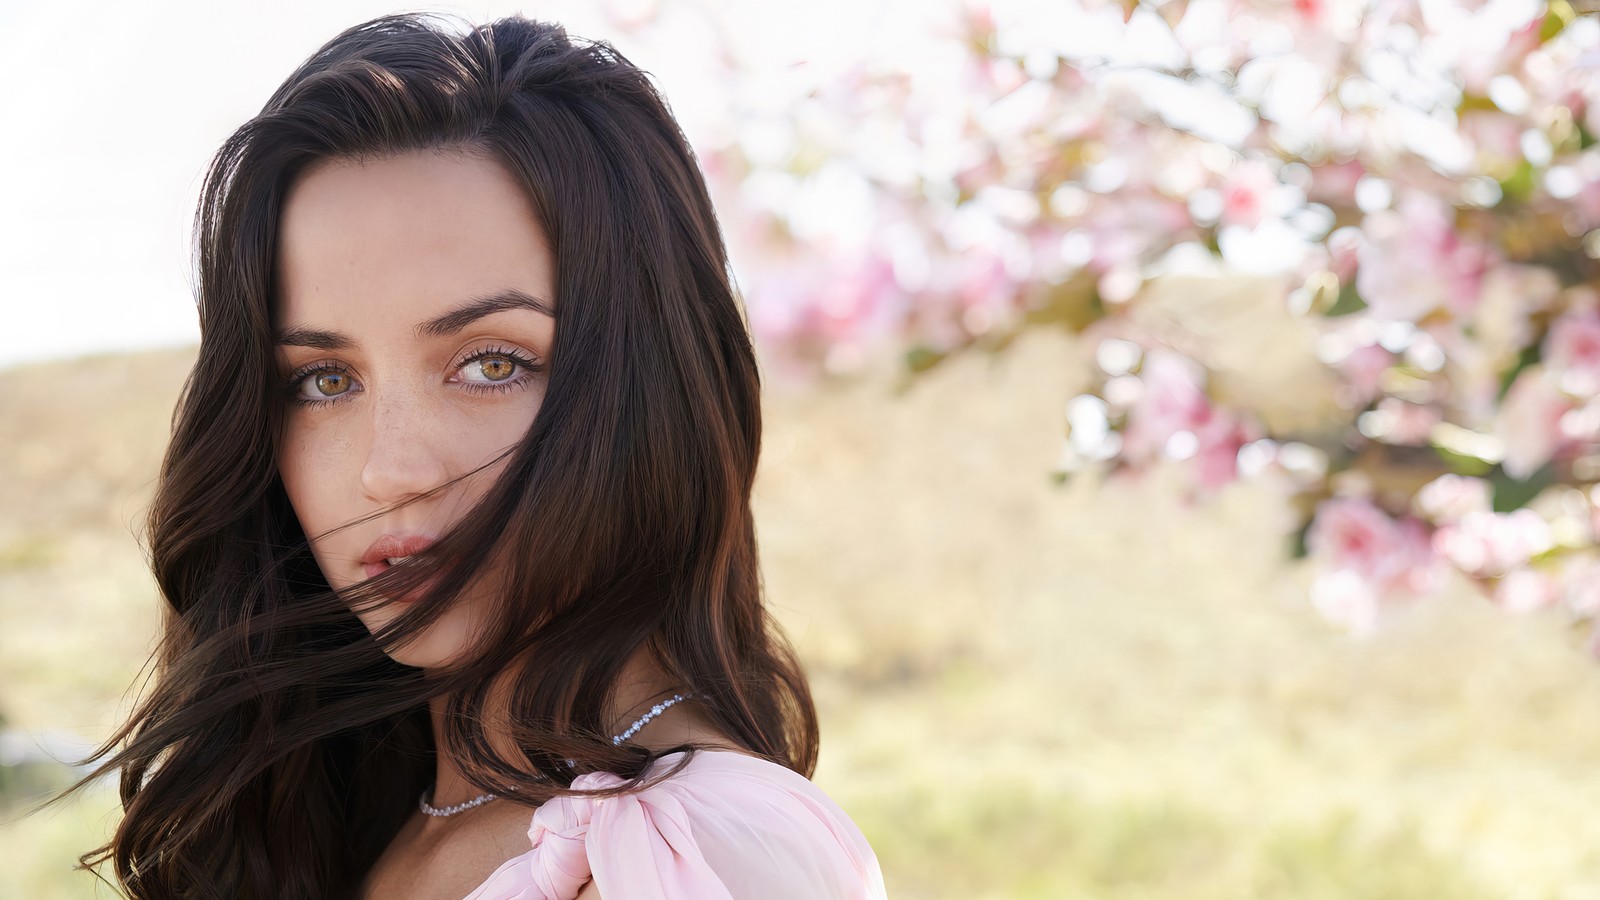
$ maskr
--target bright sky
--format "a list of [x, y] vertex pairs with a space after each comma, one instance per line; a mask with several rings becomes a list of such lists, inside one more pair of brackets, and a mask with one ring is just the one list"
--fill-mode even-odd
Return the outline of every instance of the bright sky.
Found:
[[651, 0], [544, 0], [538, 3], [441, 3], [410, 8], [365, 0], [285, 0], [266, 6], [234, 0], [174, 0], [162, 3], [59, 4], [44, 0], [0, 4], [0, 112], [7, 139], [0, 146], [0, 368], [31, 360], [194, 343], [198, 338], [189, 264], [190, 223], [205, 165], [223, 139], [251, 116], [298, 63], [342, 29], [377, 15], [409, 8], [452, 12], [476, 22], [515, 12], [563, 23], [576, 36], [613, 40], [628, 57], [654, 74], [692, 138], [718, 116], [717, 87], [699, 66], [707, 41], [699, 7], [713, 8], [722, 29], [738, 37], [738, 54], [755, 65], [781, 71], [800, 58], [820, 69], [861, 54], [897, 57], [937, 3], [806, 0], [807, 16], [775, 15], [769, 3], [731, 0], [664, 4], [649, 40], [618, 33], [607, 24], [602, 9], [650, 10]]

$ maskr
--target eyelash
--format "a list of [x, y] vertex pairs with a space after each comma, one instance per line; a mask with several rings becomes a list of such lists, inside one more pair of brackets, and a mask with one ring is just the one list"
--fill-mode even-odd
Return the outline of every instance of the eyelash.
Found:
[[[499, 347], [488, 347], [475, 352], [456, 362], [453, 369], [460, 369], [469, 364], [487, 358], [502, 358], [511, 361], [523, 370], [522, 374], [500, 382], [488, 383], [466, 383], [469, 391], [481, 394], [499, 393], [522, 387], [543, 367], [542, 363], [514, 351]], [[305, 398], [298, 395], [300, 384], [310, 376], [327, 372], [350, 376], [350, 370], [344, 365], [330, 361], [318, 361], [299, 368], [284, 381], [283, 389], [292, 403], [304, 408], [318, 408], [342, 401], [334, 397], [322, 399]]]

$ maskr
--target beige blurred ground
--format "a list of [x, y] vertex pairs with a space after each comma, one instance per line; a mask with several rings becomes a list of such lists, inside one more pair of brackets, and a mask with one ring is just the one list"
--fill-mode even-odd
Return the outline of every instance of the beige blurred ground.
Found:
[[[1102, 490], [1086, 480], [1054, 486], [1048, 474], [1059, 448], [1062, 405], [1083, 373], [1081, 354], [1066, 337], [1036, 331], [1001, 357], [959, 357], [897, 396], [883, 379], [769, 396], [765, 462], [756, 497], [770, 596], [809, 664], [824, 720], [824, 750], [817, 780], [853, 814], [878, 849], [893, 897], [1025, 897], [1172, 900], [1179, 898], [1600, 898], [1600, 671], [1557, 615], [1511, 618], [1459, 588], [1372, 640], [1352, 641], [1318, 620], [1303, 601], [1304, 571], [1283, 559], [1281, 502], [1257, 487], [1237, 485], [1199, 509], [1180, 506], [1174, 481], [1162, 474]], [[101, 733], [150, 646], [157, 608], [134, 534], [148, 499], [170, 410], [190, 354], [173, 352], [47, 364], [0, 374], [0, 712], [13, 728]], [[94, 897], [93, 878], [66, 869], [113, 822], [110, 793], [77, 806], [0, 826], [0, 898]]]

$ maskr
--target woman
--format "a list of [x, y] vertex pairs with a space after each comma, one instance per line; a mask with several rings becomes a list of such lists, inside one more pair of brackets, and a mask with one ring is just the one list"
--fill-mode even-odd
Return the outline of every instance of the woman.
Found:
[[134, 898], [798, 898], [883, 896], [877, 859], [847, 815], [808, 780], [819, 750], [815, 710], [801, 669], [765, 612], [749, 500], [761, 433], [758, 374], [706, 188], [684, 138], [646, 77], [608, 45], [574, 42], [558, 27], [513, 17], [462, 33], [425, 16], [385, 16], [342, 33], [298, 69], [220, 151], [208, 173], [196, 222], [202, 345], [178, 408], [149, 523], [152, 567], [169, 606], [153, 690], [95, 758], [121, 770], [124, 817], [112, 839], [81, 862], [114, 861], [117, 879]]

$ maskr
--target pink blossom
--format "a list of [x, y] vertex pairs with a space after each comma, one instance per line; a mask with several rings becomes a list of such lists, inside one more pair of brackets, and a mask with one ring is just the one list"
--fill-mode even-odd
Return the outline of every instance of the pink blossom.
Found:
[[1600, 394], [1600, 313], [1593, 310], [1568, 312], [1555, 321], [1543, 343], [1543, 356], [1546, 365], [1562, 390], [1579, 397], [1590, 398]]
[[1354, 207], [1356, 185], [1366, 173], [1365, 167], [1356, 161], [1318, 165], [1311, 169], [1311, 185], [1307, 192], [1309, 200], [1339, 207]]
[[1440, 588], [1445, 572], [1444, 562], [1433, 548], [1433, 529], [1426, 523], [1412, 516], [1403, 516], [1396, 520], [1401, 537], [1396, 552], [1400, 560], [1398, 577], [1389, 582], [1389, 592], [1408, 597], [1422, 596]]
[[1321, 504], [1307, 536], [1307, 548], [1329, 568], [1352, 571], [1373, 585], [1380, 595], [1392, 591], [1418, 592], [1432, 588], [1434, 576], [1425, 570], [1435, 561], [1427, 526], [1413, 517], [1393, 518], [1365, 499], [1336, 497]]
[[1508, 611], [1516, 613], [1528, 613], [1551, 606], [1559, 601], [1562, 593], [1559, 585], [1553, 578], [1539, 571], [1528, 568], [1518, 568], [1506, 574], [1495, 586], [1494, 601]]
[[1378, 403], [1376, 408], [1370, 415], [1377, 416], [1381, 426], [1381, 434], [1376, 436], [1386, 443], [1394, 445], [1419, 446], [1428, 442], [1433, 428], [1443, 420], [1443, 413], [1436, 405], [1407, 402], [1396, 397], [1384, 397]]
[[1335, 275], [1341, 286], [1349, 284], [1355, 278], [1359, 263], [1360, 248], [1363, 240], [1360, 230], [1352, 226], [1337, 227], [1326, 239], [1326, 256], [1328, 269]]
[[887, 331], [898, 310], [900, 294], [892, 266], [886, 258], [877, 254], [863, 254], [847, 261], [832, 272], [830, 277], [817, 286], [813, 299], [813, 322], [818, 333], [827, 341], [839, 341]]
[[1212, 420], [1214, 414], [1209, 400], [1201, 387], [1203, 372], [1197, 363], [1171, 350], [1157, 346], [1147, 353], [1140, 374], [1144, 389], [1138, 401], [1129, 411], [1124, 433], [1123, 452], [1125, 457], [1135, 463], [1149, 462], [1161, 457], [1174, 436], [1185, 432], [1194, 434]]
[[[1488, 82], [1495, 74], [1517, 71], [1530, 53], [1539, 48], [1542, 42], [1540, 33], [1544, 20], [1543, 4], [1529, 4], [1529, 18], [1519, 26], [1506, 33], [1491, 53], [1464, 53], [1458, 63], [1458, 70], [1464, 86], [1469, 90], [1480, 93], [1486, 91]], [[1437, 43], [1452, 42], [1454, 35], [1442, 31]]]
[[1320, 504], [1307, 537], [1308, 551], [1322, 565], [1312, 589], [1312, 603], [1324, 616], [1357, 632], [1372, 630], [1385, 607], [1435, 591], [1443, 574], [1426, 524], [1413, 517], [1393, 518], [1363, 498], [1336, 498]]
[[1213, 406], [1202, 386], [1204, 371], [1197, 363], [1171, 350], [1158, 346], [1148, 351], [1138, 376], [1141, 387], [1127, 412], [1127, 421], [1123, 431], [1122, 458], [1134, 465], [1146, 465], [1162, 459], [1186, 462], [1191, 468], [1197, 488], [1202, 492], [1213, 490], [1238, 478], [1238, 453], [1244, 445], [1260, 436], [1259, 430], [1235, 414]]
[[[1587, 231], [1600, 227], [1600, 180], [1586, 181], [1572, 201], [1573, 209], [1568, 215], [1568, 221]], [[1600, 109], [1599, 103], [1596, 109]]]
[[957, 291], [961, 307], [966, 310], [983, 310], [991, 314], [998, 314], [1009, 310], [1016, 300], [1020, 289], [1016, 281], [1008, 273], [1003, 260], [997, 255], [988, 255], [977, 253], [968, 253], [963, 256], [957, 281]]
[[1531, 365], [1519, 374], [1504, 398], [1496, 415], [1496, 431], [1506, 446], [1502, 465], [1508, 476], [1524, 480], [1553, 458], [1567, 444], [1562, 432], [1561, 419], [1575, 404], [1557, 389], [1540, 365]]
[[1526, 127], [1520, 118], [1497, 111], [1475, 109], [1464, 112], [1459, 119], [1459, 128], [1478, 154], [1478, 163], [1485, 171], [1493, 173], [1508, 173], [1522, 157], [1520, 146], [1521, 134]]
[[883, 256], [868, 251], [821, 262], [798, 259], [771, 261], [758, 273], [750, 293], [755, 297], [748, 305], [752, 332], [769, 361], [783, 369], [785, 377], [801, 375], [800, 359], [841, 361], [863, 352], [866, 346], [885, 339], [905, 321], [904, 295], [894, 277], [893, 268]]
[[1455, 229], [1454, 210], [1436, 197], [1416, 192], [1406, 192], [1397, 210], [1382, 210], [1369, 215], [1362, 228], [1365, 238], [1358, 252], [1357, 287], [1369, 307], [1380, 319], [1417, 321], [1438, 309], [1459, 315], [1469, 314], [1478, 302], [1482, 279], [1490, 258], [1486, 247], [1462, 237]]
[[1380, 599], [1372, 584], [1355, 572], [1345, 569], [1333, 569], [1318, 573], [1310, 588], [1310, 599], [1313, 606], [1325, 619], [1343, 627], [1351, 633], [1365, 635], [1376, 631], [1380, 620]]
[[1227, 225], [1238, 225], [1248, 228], [1255, 228], [1268, 212], [1268, 204], [1273, 194], [1280, 188], [1280, 184], [1270, 169], [1263, 162], [1254, 161], [1234, 166], [1222, 187], [1223, 207], [1220, 219], [1221, 223]]
[[1169, 247], [1193, 225], [1187, 203], [1145, 192], [1122, 191], [1115, 197], [1098, 201], [1084, 218], [1092, 241], [1091, 270], [1101, 273], [1136, 264], [1155, 254], [1156, 249]]
[[1259, 436], [1240, 419], [1228, 413], [1214, 411], [1213, 415], [1196, 429], [1197, 448], [1194, 459], [1196, 481], [1201, 490], [1213, 490], [1234, 480], [1238, 474], [1238, 458], [1240, 449], [1247, 443]]
[[1313, 22], [1319, 21], [1326, 13], [1326, 0], [1294, 0], [1293, 5], [1296, 12], [1307, 19]]
[[1438, 477], [1419, 490], [1413, 499], [1413, 503], [1419, 512], [1438, 525], [1454, 523], [1470, 513], [1491, 513], [1491, 490], [1489, 482], [1481, 478], [1448, 473]]
[[1559, 577], [1562, 587], [1562, 603], [1574, 615], [1581, 618], [1592, 618], [1600, 616], [1600, 561], [1591, 556], [1575, 556], [1567, 558], [1561, 569]]
[[1377, 395], [1383, 374], [1395, 364], [1396, 358], [1391, 352], [1376, 344], [1368, 344], [1356, 348], [1337, 363], [1337, 369], [1344, 378], [1345, 390], [1341, 391], [1340, 400], [1347, 408], [1360, 409], [1368, 406]]
[[1442, 526], [1434, 533], [1433, 544], [1439, 554], [1460, 570], [1475, 577], [1498, 577], [1526, 564], [1534, 557], [1550, 549], [1555, 544], [1550, 524], [1532, 510], [1524, 508], [1509, 513], [1477, 512], [1468, 513], [1455, 522]]

